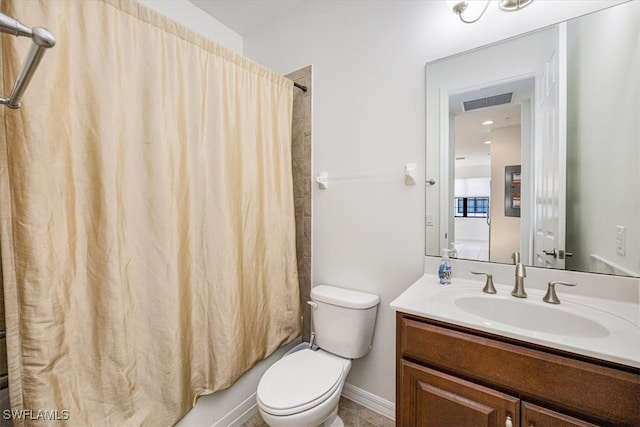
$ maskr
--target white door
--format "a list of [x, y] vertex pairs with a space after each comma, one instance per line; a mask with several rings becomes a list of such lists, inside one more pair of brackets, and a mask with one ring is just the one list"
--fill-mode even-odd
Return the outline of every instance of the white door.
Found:
[[534, 170], [534, 200], [533, 213], [535, 234], [534, 239], [534, 261], [536, 266], [548, 267], [564, 269], [566, 252], [565, 243], [566, 226], [565, 222], [566, 208], [566, 95], [567, 88], [566, 77], [566, 23], [556, 25], [555, 45], [542, 60], [536, 73], [535, 86], [535, 128], [534, 151], [535, 155]]

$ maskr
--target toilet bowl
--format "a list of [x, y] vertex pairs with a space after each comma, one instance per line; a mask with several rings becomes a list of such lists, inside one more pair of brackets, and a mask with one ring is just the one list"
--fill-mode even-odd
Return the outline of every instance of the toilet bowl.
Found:
[[284, 357], [273, 365], [269, 369], [263, 376], [258, 386], [257, 397], [258, 409], [265, 422], [271, 426], [315, 427], [319, 425], [337, 427], [343, 425], [337, 415], [338, 404], [346, 378], [351, 366], [351, 361], [320, 350], [304, 349]]
[[341, 393], [351, 366], [351, 359], [360, 358], [367, 354], [371, 347], [379, 297], [372, 294], [329, 286], [323, 285], [312, 288], [311, 296], [312, 317], [316, 342], [319, 348], [315, 350], [309, 347], [289, 353], [270, 367], [261, 378], [256, 395], [259, 412], [265, 422], [272, 427], [317, 427], [341, 427], [345, 425], [337, 414]]

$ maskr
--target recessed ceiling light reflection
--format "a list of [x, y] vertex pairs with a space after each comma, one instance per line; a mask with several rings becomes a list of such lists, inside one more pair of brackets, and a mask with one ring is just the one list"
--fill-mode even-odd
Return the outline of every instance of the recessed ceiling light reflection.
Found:
[[491, 141], [489, 140], [485, 141], [484, 140], [484, 144], [489, 145], [487, 144], [491, 144]]
[[490, 125], [494, 123], [492, 120], [489, 120], [482, 122], [482, 125], [486, 125], [484, 126]]

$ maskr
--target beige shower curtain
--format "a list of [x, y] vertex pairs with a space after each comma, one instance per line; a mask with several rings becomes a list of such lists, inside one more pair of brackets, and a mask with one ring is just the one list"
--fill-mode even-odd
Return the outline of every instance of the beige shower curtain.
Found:
[[[292, 82], [217, 45], [134, 2], [110, 0], [0, 1], [0, 11], [27, 24], [46, 27], [57, 37], [57, 45], [47, 52], [22, 100], [20, 110], [0, 109], [0, 241], [7, 320], [11, 402], [15, 416], [26, 418], [25, 425], [61, 424], [42, 420], [55, 417], [72, 426], [172, 425], [192, 407], [197, 396], [228, 387], [246, 370], [300, 333], [290, 149], [291, 134]], [[31, 41], [1, 35], [1, 96], [9, 92]]]

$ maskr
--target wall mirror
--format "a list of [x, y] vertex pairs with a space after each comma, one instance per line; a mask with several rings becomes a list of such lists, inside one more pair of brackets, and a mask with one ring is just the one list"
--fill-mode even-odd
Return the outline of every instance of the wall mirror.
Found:
[[511, 39], [426, 64], [426, 255], [438, 256], [444, 248], [453, 250], [453, 257], [504, 263], [512, 263], [512, 253], [518, 251], [524, 264], [570, 270], [640, 277], [640, 2], [628, 2]]

